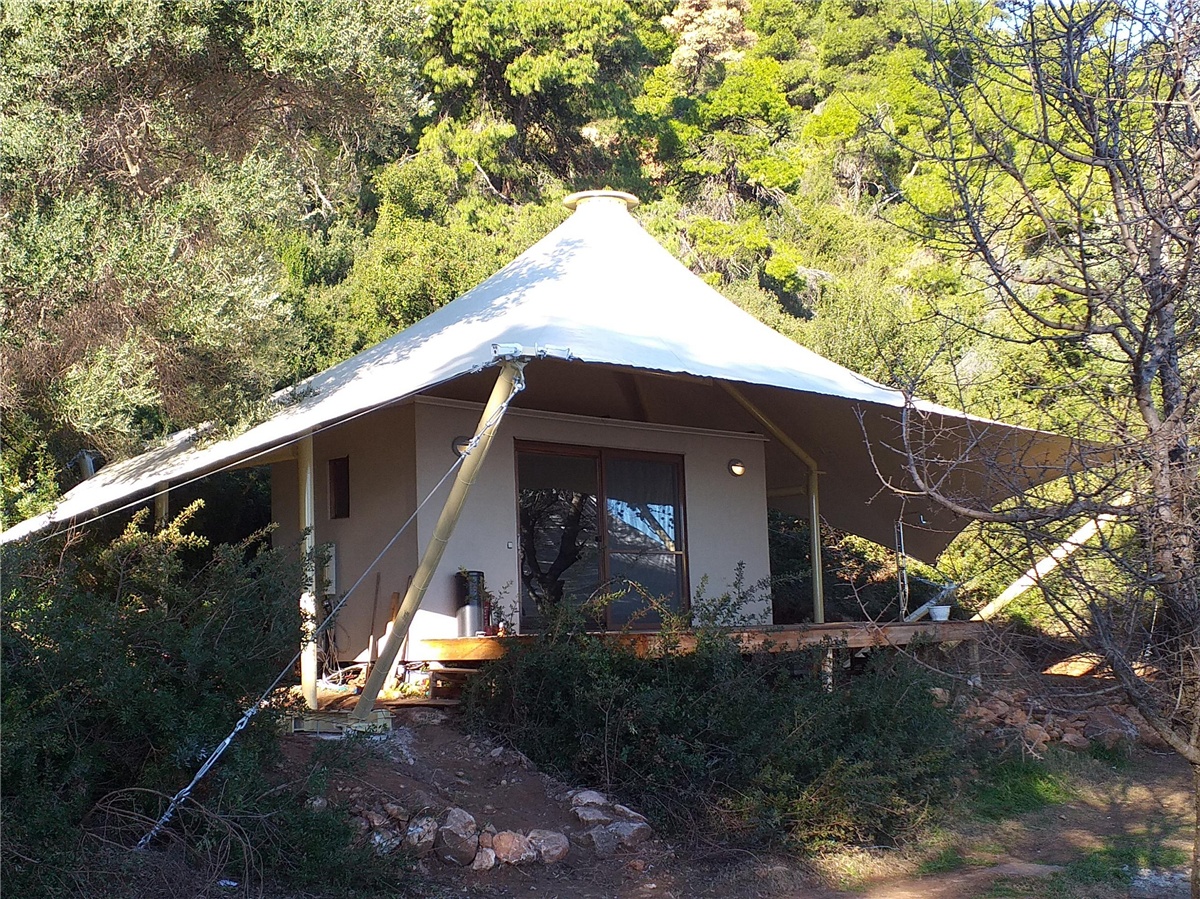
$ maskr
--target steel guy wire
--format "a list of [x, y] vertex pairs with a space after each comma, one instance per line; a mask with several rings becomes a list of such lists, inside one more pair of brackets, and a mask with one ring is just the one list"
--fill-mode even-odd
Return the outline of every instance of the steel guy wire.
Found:
[[[414, 521], [419, 513], [477, 446], [484, 435], [498, 423], [516, 396], [525, 386], [523, 374], [519, 374], [514, 379], [509, 395], [472, 438], [435, 486], [427, 493], [408, 518], [313, 632], [312, 639], [316, 639], [333, 621], [350, 596]], [[166, 809], [149, 832], [144, 835], [135, 847], [135, 851], [143, 850], [159, 835], [172, 818], [178, 807], [190, 798], [191, 792], [215, 764], [239, 732], [245, 728], [257, 712], [269, 705], [270, 696], [300, 658], [303, 650], [296, 652], [270, 685], [239, 719], [232, 730], [211, 753], [188, 784], [172, 797]]]

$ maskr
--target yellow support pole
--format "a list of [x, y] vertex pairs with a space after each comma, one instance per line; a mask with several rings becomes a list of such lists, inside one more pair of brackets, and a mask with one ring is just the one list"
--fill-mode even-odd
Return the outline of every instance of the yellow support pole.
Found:
[[308, 708], [312, 710], [318, 709], [317, 683], [318, 653], [315, 637], [316, 619], [316, 576], [314, 555], [315, 551], [315, 496], [313, 458], [313, 442], [311, 433], [300, 440], [297, 446], [299, 502], [299, 524], [303, 539], [301, 550], [301, 562], [305, 567], [304, 591], [300, 598], [301, 628], [301, 683], [303, 696]]
[[522, 378], [523, 362], [505, 361], [477, 426], [475, 448], [464, 458], [430, 539], [403, 600], [393, 619], [391, 628], [379, 649], [379, 656], [371, 670], [351, 717], [364, 721], [370, 714], [377, 697], [395, 662], [400, 649], [453, 533], [470, 490], [486, 457], [501, 420], [500, 413]]
[[733, 384], [721, 381], [721, 385], [732, 398], [757, 420], [788, 450], [805, 464], [809, 471], [808, 486], [810, 529], [810, 548], [812, 568], [813, 606], [813, 621], [818, 624], [824, 623], [825, 619], [822, 560], [821, 555], [821, 531], [819, 505], [819, 475], [816, 461]]
[[170, 520], [169, 482], [162, 482], [155, 485], [154, 508], [154, 525], [157, 530], [164, 529]]
[[[971, 620], [989, 620], [1015, 599], [1038, 584], [1066, 559], [1118, 518], [1114, 513], [1104, 513], [1086, 522], [1047, 555], [1013, 582], [999, 595], [973, 616]], [[1121, 495], [1113, 504], [1119, 506], [1128, 506], [1132, 501], [1132, 495], [1128, 492]]]

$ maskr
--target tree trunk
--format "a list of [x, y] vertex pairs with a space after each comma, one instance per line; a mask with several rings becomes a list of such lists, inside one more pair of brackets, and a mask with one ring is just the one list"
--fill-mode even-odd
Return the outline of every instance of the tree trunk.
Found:
[[1200, 899], [1200, 765], [1192, 765], [1193, 777], [1193, 804], [1194, 808], [1193, 833], [1193, 846], [1190, 885], [1191, 899]]

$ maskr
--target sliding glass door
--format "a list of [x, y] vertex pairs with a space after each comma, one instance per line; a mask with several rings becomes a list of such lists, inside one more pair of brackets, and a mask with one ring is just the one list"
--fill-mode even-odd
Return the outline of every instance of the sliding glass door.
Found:
[[581, 604], [594, 594], [602, 581], [601, 566], [599, 512], [599, 467], [597, 458], [584, 455], [518, 450], [519, 544], [522, 631], [541, 629], [554, 608], [563, 602]]
[[677, 611], [687, 606], [682, 501], [682, 461], [681, 457], [548, 445], [519, 445], [517, 451], [522, 631], [542, 628], [550, 612], [562, 602], [580, 605], [596, 595], [612, 598], [597, 625], [611, 630], [656, 628], [662, 621], [655, 605]]

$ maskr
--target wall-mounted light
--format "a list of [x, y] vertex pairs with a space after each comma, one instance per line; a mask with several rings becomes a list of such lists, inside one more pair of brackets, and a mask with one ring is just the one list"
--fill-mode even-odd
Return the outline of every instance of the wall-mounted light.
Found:
[[728, 463], [728, 470], [731, 475], [735, 477], [742, 477], [746, 472], [746, 467], [742, 460], [738, 459], [731, 459]]
[[469, 436], [460, 435], [455, 437], [452, 442], [452, 450], [456, 456], [462, 456], [466, 453], [472, 438]]

